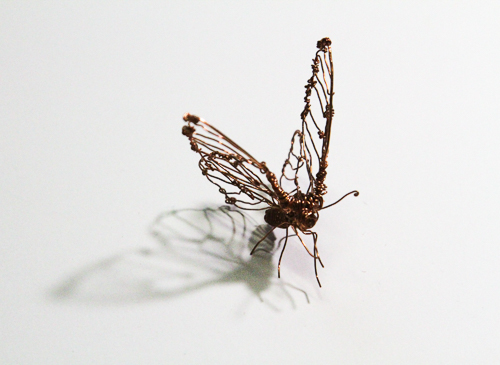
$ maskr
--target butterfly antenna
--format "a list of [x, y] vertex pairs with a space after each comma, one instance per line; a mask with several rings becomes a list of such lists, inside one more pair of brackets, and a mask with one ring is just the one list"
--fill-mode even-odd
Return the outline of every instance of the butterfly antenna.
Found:
[[325, 209], [334, 205], [338, 203], [346, 197], [351, 194], [353, 194], [356, 198], [359, 194], [360, 193], [356, 190], [354, 191], [352, 191], [346, 194], [338, 200], [337, 201], [322, 208], [323, 209]]

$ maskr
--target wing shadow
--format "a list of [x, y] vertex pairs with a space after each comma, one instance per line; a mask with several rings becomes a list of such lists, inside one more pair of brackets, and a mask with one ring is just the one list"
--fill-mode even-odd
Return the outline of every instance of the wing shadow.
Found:
[[262, 242], [252, 256], [249, 255], [250, 249], [272, 228], [266, 224], [255, 226], [255, 221], [244, 212], [230, 206], [223, 206], [218, 208], [211, 208], [174, 210], [160, 214], [150, 226], [149, 231], [158, 243], [158, 247], [147, 249], [138, 249], [118, 254], [81, 269], [51, 290], [50, 295], [53, 299], [107, 304], [114, 303], [140, 302], [158, 299], [166, 299], [188, 294], [214, 286], [226, 284], [244, 284], [251, 294], [277, 311], [285, 302], [295, 308], [295, 301], [289, 290], [291, 288], [302, 292], [308, 303], [309, 299], [306, 292], [276, 277], [276, 267], [273, 261], [273, 253], [278, 249], [275, 235], [271, 234]]

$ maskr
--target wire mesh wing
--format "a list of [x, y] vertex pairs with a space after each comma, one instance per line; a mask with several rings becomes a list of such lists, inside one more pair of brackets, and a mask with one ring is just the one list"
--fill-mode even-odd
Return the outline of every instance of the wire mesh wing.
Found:
[[225, 195], [226, 204], [232, 204], [243, 209], [263, 209], [278, 202], [276, 194], [271, 187], [266, 184], [265, 176], [270, 172], [264, 162], [259, 162], [242, 148], [221, 132], [199, 117], [189, 114], [185, 114], [183, 119], [189, 123], [183, 127], [182, 132], [190, 139], [191, 149], [200, 155], [199, 167], [208, 180], [219, 187], [219, 192]]
[[[311, 77], [306, 84], [305, 106], [301, 114], [302, 125], [300, 130], [295, 131], [287, 158], [284, 163], [280, 180], [280, 185], [290, 192], [301, 190], [305, 193], [311, 193], [317, 195], [324, 195], [326, 191], [325, 181], [332, 120], [334, 113], [332, 105], [333, 91], [333, 66], [331, 48], [331, 42], [329, 38], [322, 38], [317, 44], [318, 49], [313, 60]], [[307, 185], [306, 190], [303, 185]]]

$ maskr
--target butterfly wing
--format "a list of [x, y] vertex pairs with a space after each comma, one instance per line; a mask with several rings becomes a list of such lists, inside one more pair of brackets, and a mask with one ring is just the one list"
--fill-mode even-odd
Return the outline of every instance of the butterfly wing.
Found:
[[[293, 136], [290, 150], [283, 166], [280, 181], [280, 186], [292, 185], [293, 191], [301, 190], [306, 193], [311, 193], [318, 196], [326, 194], [326, 186], [324, 182], [326, 177], [327, 159], [329, 147], [332, 120], [334, 113], [332, 105], [333, 93], [333, 66], [331, 48], [331, 42], [329, 38], [324, 38], [317, 43], [318, 50], [313, 60], [311, 77], [306, 84], [305, 106], [301, 114], [301, 129], [296, 131]], [[306, 184], [308, 189], [303, 189]]]
[[277, 205], [278, 198], [274, 190], [266, 184], [265, 177], [274, 175], [268, 169], [265, 162], [259, 162], [252, 156], [228, 137], [201, 118], [187, 113], [183, 118], [188, 124], [183, 127], [182, 132], [190, 139], [191, 149], [200, 155], [199, 167], [208, 180], [219, 187], [219, 192], [225, 195], [227, 204], [232, 204], [243, 209], [266, 209], [261, 206]]

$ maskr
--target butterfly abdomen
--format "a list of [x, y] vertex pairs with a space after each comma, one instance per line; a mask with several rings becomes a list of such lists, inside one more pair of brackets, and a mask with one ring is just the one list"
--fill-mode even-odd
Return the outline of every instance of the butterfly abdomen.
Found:
[[287, 215], [281, 207], [277, 206], [273, 206], [265, 211], [264, 220], [270, 225], [274, 227], [284, 228], [288, 228], [290, 225], [289, 219]]

